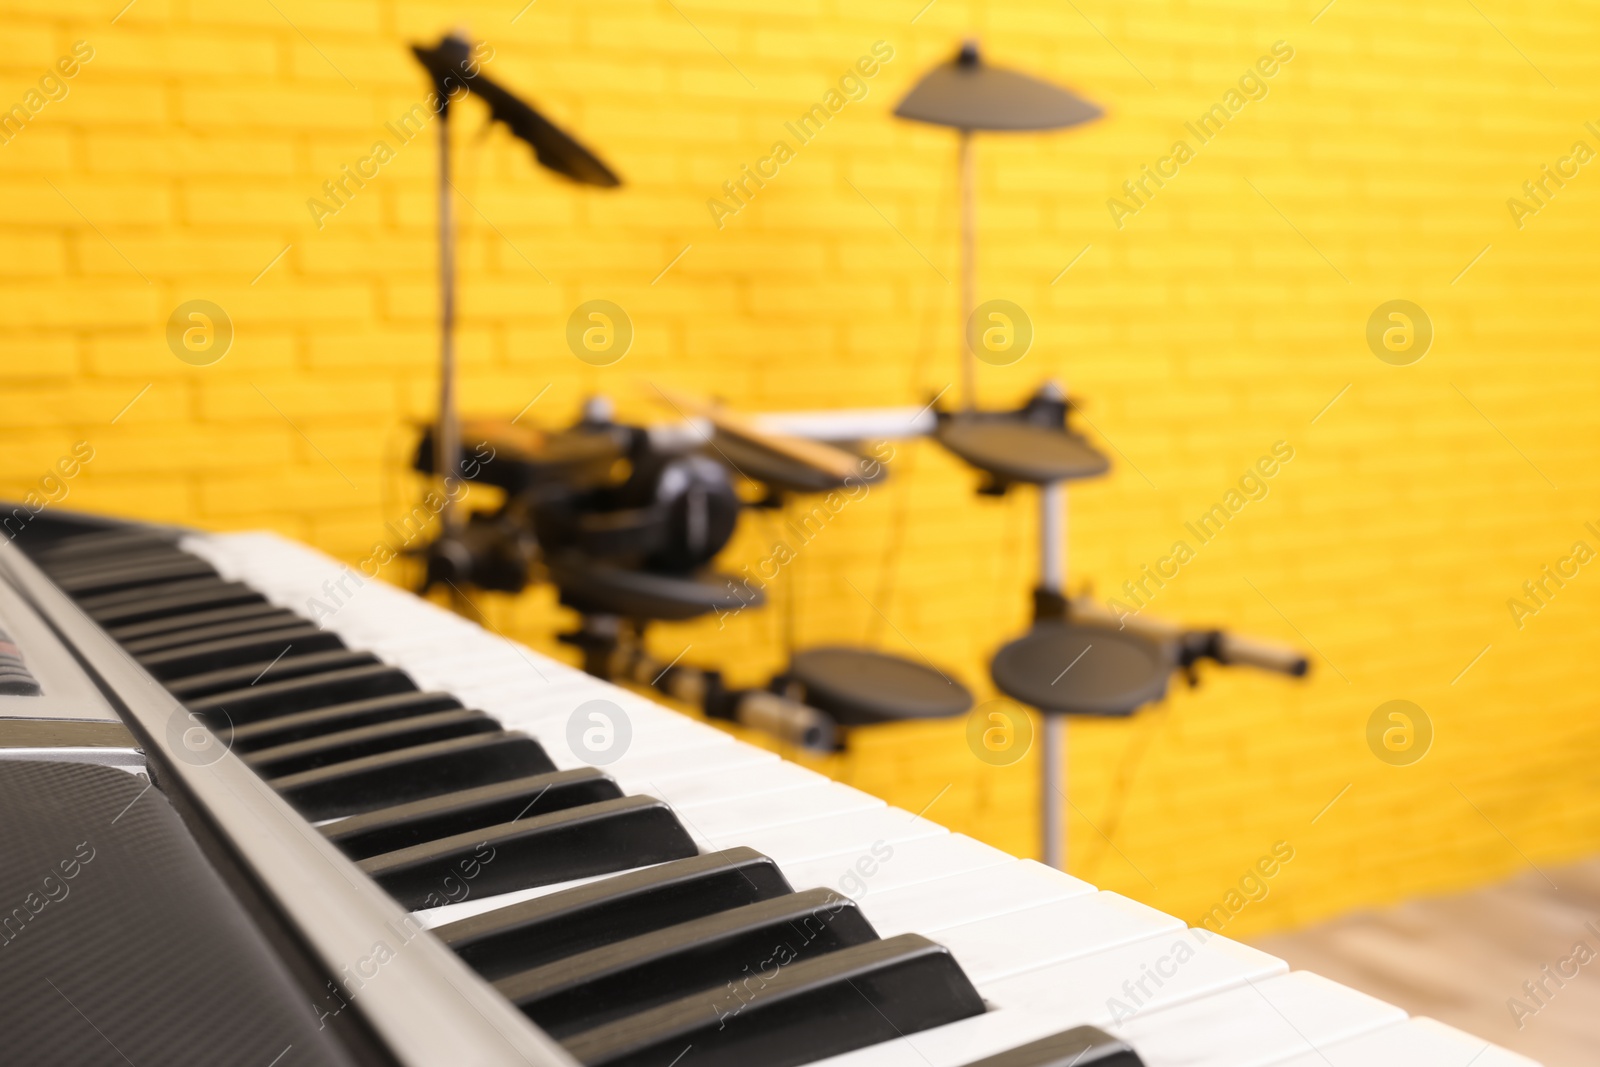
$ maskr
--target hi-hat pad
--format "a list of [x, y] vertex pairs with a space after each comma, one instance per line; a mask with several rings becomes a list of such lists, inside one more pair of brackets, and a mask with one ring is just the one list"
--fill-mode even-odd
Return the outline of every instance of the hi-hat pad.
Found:
[[1037, 623], [1028, 633], [1002, 647], [991, 663], [991, 675], [997, 687], [1008, 696], [1048, 714], [1126, 715], [1165, 695], [1170, 674], [1176, 665], [1171, 647], [1146, 635], [1095, 623], [1046, 621]]

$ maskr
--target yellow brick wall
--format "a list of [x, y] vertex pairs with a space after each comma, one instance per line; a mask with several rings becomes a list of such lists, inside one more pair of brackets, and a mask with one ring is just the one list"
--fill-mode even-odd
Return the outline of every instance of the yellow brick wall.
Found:
[[[366, 555], [417, 490], [401, 465], [433, 397], [435, 285], [432, 133], [408, 145], [319, 230], [306, 205], [427, 89], [403, 46], [461, 24], [494, 47], [488, 69], [596, 145], [628, 182], [612, 194], [551, 181], [473, 102], [460, 108], [463, 393], [469, 410], [510, 415], [546, 391], [528, 417], [553, 424], [603, 390], [630, 416], [653, 417], [648, 382], [719, 394], [747, 409], [924, 403], [955, 377], [955, 146], [947, 132], [897, 123], [888, 112], [913, 79], [973, 33], [996, 59], [1067, 82], [1107, 107], [1105, 122], [1061, 135], [984, 137], [980, 146], [982, 293], [1023, 304], [1038, 328], [1035, 349], [1015, 367], [982, 369], [983, 398], [1011, 402], [1047, 375], [1068, 381], [1116, 463], [1112, 477], [1072, 490], [1071, 575], [1106, 598], [1156, 560], [1278, 440], [1295, 458], [1155, 597], [1151, 612], [1315, 647], [1309, 683], [1216, 672], [1133, 722], [1075, 724], [1070, 738], [1072, 870], [1196, 921], [1280, 840], [1296, 852], [1228, 933], [1283, 927], [1349, 908], [1499, 877], [1600, 848], [1595, 637], [1600, 578], [1586, 566], [1519, 628], [1506, 602], [1600, 524], [1594, 306], [1600, 174], [1591, 163], [1535, 204], [1521, 190], [1594, 134], [1596, 19], [1578, 3], [1270, 0], [1212, 4], [943, 0], [548, 0], [453, 4], [374, 0], [99, 0], [3, 0], [0, 104], [37, 110], [0, 151], [0, 492], [64, 497], [59, 505], [229, 529], [269, 526], [353, 560]], [[843, 511], [772, 590], [797, 599], [801, 640], [861, 639], [934, 659], [989, 696], [985, 656], [1024, 626], [1035, 539], [1031, 499], [974, 499], [972, 476], [927, 442], [900, 445], [892, 481]], [[995, 770], [969, 754], [958, 722], [862, 734], [831, 773], [991, 842], [1028, 854], [1036, 835], [1035, 761]], [[707, 205], [880, 40], [895, 53], [853, 102], [719, 230]], [[780, 664], [776, 610], [715, 624], [659, 628], [655, 642], [755, 680]], [[604, 370], [577, 361], [562, 339], [568, 312], [594, 297], [623, 304], [638, 329], [631, 354]], [[232, 351], [211, 367], [179, 362], [162, 340], [167, 315], [190, 298], [216, 302], [237, 327]], [[1424, 707], [1437, 731], [1431, 753], [1410, 768], [1380, 763], [1364, 740], [1372, 710], [1399, 697]], [[1411, 367], [1380, 363], [1364, 340], [1368, 315], [1393, 298], [1420, 303], [1437, 329], [1431, 352]], [[1207, 144], [1186, 130], [1281, 40], [1294, 53]], [[547, 649], [560, 617], [547, 590], [511, 602], [483, 598], [495, 624]], [[1195, 153], [1140, 207], [1122, 189], [1181, 140]], [[32, 109], [28, 94], [80, 40], [93, 50], [58, 98]], [[761, 557], [773, 533], [757, 518], [726, 557], [736, 567]], [[65, 484], [45, 475], [80, 440], [94, 456]]]

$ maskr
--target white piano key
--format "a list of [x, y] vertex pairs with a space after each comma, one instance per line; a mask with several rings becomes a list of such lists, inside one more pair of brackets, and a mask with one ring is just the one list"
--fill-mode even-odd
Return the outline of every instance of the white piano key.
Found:
[[1404, 1010], [1309, 972], [1296, 972], [1243, 986], [1168, 1009], [1138, 1015], [1107, 1031], [1127, 1042], [1138, 1052], [1146, 1067], [1267, 1067], [1284, 1059], [1403, 1022], [1406, 1017]]
[[[707, 743], [732, 740], [732, 735], [691, 718], [654, 705], [609, 699], [611, 695], [592, 692], [582, 698], [569, 694], [550, 702], [523, 701], [515, 703], [505, 702], [475, 701], [474, 706], [500, 721], [508, 728], [518, 729], [540, 738], [566, 738], [575, 721], [581, 733], [603, 723], [595, 715], [600, 715], [619, 735], [625, 731], [633, 743], [648, 739], [650, 744], [658, 743], [663, 732], [674, 732], [684, 735], [700, 735]], [[580, 707], [598, 695], [612, 706], [605, 709], [590, 709], [579, 713]], [[663, 746], [659, 751], [670, 751]]]
[[452, 654], [476, 653], [506, 658], [521, 650], [516, 644], [463, 618], [451, 616], [447, 620], [430, 611], [425, 613], [408, 604], [404, 606], [384, 603], [379, 611], [365, 617], [348, 610], [329, 615], [319, 613], [319, 624], [326, 628], [371, 642], [373, 647], [406, 656], [419, 664], [446, 663]]
[[[884, 839], [849, 852], [793, 864], [777, 864], [794, 889], [833, 888], [854, 899], [875, 890], [880, 883], [897, 884], [896, 878], [927, 882], [948, 872], [952, 873], [1016, 862], [1004, 853], [966, 837], [947, 833], [909, 841]], [[429, 928], [520, 902], [627, 873], [619, 872], [486, 897], [474, 898], [437, 908], [413, 913]], [[736, 847], [737, 843], [715, 847]]]
[[819, 1061], [806, 1067], [962, 1067], [975, 1061], [1046, 1037], [1080, 1024], [1044, 1015], [1015, 1010], [994, 1010], [981, 1015]]
[[642, 728], [657, 724], [673, 724], [692, 720], [662, 708], [636, 705], [614, 698], [605, 691], [553, 694], [547, 698], [489, 698], [464, 686], [427, 686], [451, 692], [464, 704], [482, 711], [502, 722], [536, 736], [564, 736], [575, 717], [585, 730], [595, 724], [591, 716], [598, 709], [586, 709], [580, 715], [579, 707], [595, 699], [604, 700], [611, 706], [603, 711], [606, 719], [616, 724], [619, 719], [618, 710], [626, 720], [630, 735], [637, 736]]
[[1278, 1062], [1274, 1067], [1539, 1067], [1536, 1061], [1501, 1048], [1479, 1038], [1425, 1017], [1416, 1018], [1352, 1039], [1329, 1044]]
[[[476, 621], [402, 594], [402, 599], [397, 600], [361, 595], [333, 613], [316, 612], [328, 627], [369, 635], [384, 646], [407, 651], [425, 662], [442, 653], [466, 647], [504, 651], [515, 649], [517, 645], [502, 635], [482, 626]], [[374, 592], [382, 587], [372, 586]]]
[[359, 602], [359, 608], [373, 608], [369, 614], [350, 607], [333, 614], [318, 613], [321, 625], [372, 641], [378, 646], [423, 663], [439, 662], [449, 654], [469, 651], [503, 656], [525, 650], [504, 636], [486, 629], [474, 621], [417, 601], [375, 601], [369, 598]]
[[1245, 984], [1288, 973], [1284, 961], [1199, 928], [1161, 935], [1088, 956], [1057, 963], [980, 985], [980, 991], [995, 1006], [1031, 1011], [1068, 1021], [1074, 1020], [1104, 1027], [1142, 1012], [1154, 1012]]
[[[655, 754], [733, 744], [734, 740], [730, 735], [686, 717], [664, 712], [659, 716], [629, 717], [630, 736], [620, 754], [637, 749]], [[565, 721], [545, 719], [528, 722], [515, 717], [497, 713], [494, 717], [507, 729], [522, 731], [538, 740], [558, 767], [603, 766], [620, 758], [615, 752], [602, 753], [611, 760], [598, 758], [603, 754], [586, 751], [581, 742], [578, 749], [572, 749], [567, 734], [568, 725]], [[622, 745], [621, 731], [612, 736], [611, 745]]]
[[524, 707], [529, 714], [568, 714], [579, 704], [587, 700], [604, 699], [627, 708], [649, 707], [667, 713], [671, 711], [659, 702], [624, 687], [581, 673], [558, 676], [546, 671], [547, 681], [536, 686], [529, 686], [525, 668], [522, 673], [508, 672], [503, 680], [486, 680], [479, 688], [482, 699]]
[[507, 656], [495, 650], [463, 650], [450, 654], [440, 653], [433, 662], [421, 660], [401, 650], [386, 648], [342, 634], [347, 644], [370, 649], [382, 659], [405, 670], [422, 686], [432, 688], [460, 688], [471, 691], [480, 699], [514, 699], [530, 697], [548, 699], [564, 692], [577, 691], [571, 679], [555, 678], [544, 664], [516, 655]]
[[655, 715], [672, 718], [684, 717], [643, 696], [593, 677], [583, 675], [547, 685], [529, 686], [520, 684], [499, 686], [498, 691], [466, 680], [448, 683], [473, 692], [474, 696], [530, 721], [545, 718], [566, 718], [584, 703], [598, 699], [605, 700], [630, 714]]
[[[361, 641], [362, 646], [371, 648], [386, 660], [401, 666], [421, 682], [439, 686], [473, 686], [481, 695], [511, 698], [521, 695], [542, 695], [556, 693], [573, 686], [575, 679], [561, 675], [551, 669], [551, 662], [526, 650], [514, 650], [509, 654], [497, 649], [473, 649], [437, 650], [427, 660], [403, 649], [395, 649]], [[347, 643], [358, 640], [345, 635]]]
[[[597, 763], [592, 758], [574, 753], [561, 738], [553, 742], [543, 738], [538, 738], [558, 770], [567, 770], [591, 768], [607, 773], [626, 763], [626, 756], [610, 763]], [[727, 745], [711, 744], [701, 744], [697, 747], [683, 746], [671, 746], [666, 753], [682, 761], [695, 761], [708, 760], [710, 754]]]
[[1056, 962], [1086, 956], [1162, 934], [1180, 935], [1185, 928], [1182, 921], [1115, 893], [1103, 892], [1070, 897], [1051, 903], [942, 929], [934, 939], [949, 948], [973, 983], [984, 984]]
[[453, 657], [468, 655], [490, 656], [510, 662], [522, 650], [518, 645], [463, 618], [450, 616], [447, 621], [430, 611], [425, 613], [409, 605], [385, 605], [382, 611], [368, 618], [361, 618], [349, 611], [329, 615], [319, 614], [319, 624], [330, 630], [359, 636], [380, 648], [402, 655], [421, 665], [447, 664]]
[[707, 775], [699, 766], [664, 779], [634, 778], [634, 791], [655, 796], [673, 805], [675, 809], [690, 811], [706, 805], [726, 804], [738, 799], [777, 793], [786, 794], [785, 802], [793, 805], [802, 798], [792, 795], [794, 791], [829, 784], [830, 780], [824, 776], [793, 764], [780, 761], [774, 756], [768, 761], [754, 762], [743, 767]]
[[[441, 925], [515, 903], [612, 877], [627, 872], [619, 871], [609, 874], [488, 897], [468, 900], [416, 913], [426, 927]], [[789, 772], [796, 772], [800, 779], [800, 791], [815, 784], [835, 786], [825, 778], [790, 764], [784, 764], [770, 753], [735, 743], [716, 750], [712, 760], [721, 755], [737, 756], [740, 748], [761, 758], [754, 766], [764, 767], [768, 776], [774, 778], [784, 777]], [[680, 811], [680, 819], [706, 851], [715, 850], [694, 830], [693, 817]], [[689, 780], [702, 787], [698, 794], [703, 798], [710, 794], [703, 788], [706, 782], [716, 780], [715, 773], [698, 775]], [[648, 792], [659, 796], [661, 792], [644, 789], [629, 792]], [[696, 766], [704, 769], [705, 765], [697, 762]], [[670, 803], [672, 798], [663, 796]]]
[[629, 872], [620, 871], [611, 873], [500, 894], [480, 897], [469, 897], [461, 901], [435, 908], [418, 910], [412, 913], [424, 927], [430, 929], [527, 900], [585, 885]]
[[[732, 740], [731, 735], [688, 717], [656, 706], [638, 705], [625, 701], [609, 701], [614, 706], [603, 714], [618, 734], [626, 731], [631, 743], [655, 734], [675, 732], [682, 735], [698, 735], [707, 741]], [[507, 729], [518, 729], [540, 738], [565, 738], [574, 721], [573, 713], [584, 701], [567, 696], [558, 703], [542, 707], [536, 703], [527, 701], [514, 704], [473, 701], [472, 706], [499, 720]], [[585, 713], [577, 718], [578, 728], [584, 732], [602, 724]], [[446, 688], [460, 698], [464, 695], [454, 688]]]
[[735, 741], [728, 745], [710, 746], [696, 751], [692, 761], [686, 760], [682, 753], [661, 753], [642, 751], [634, 746], [618, 760], [601, 768], [617, 780], [627, 792], [643, 791], [649, 782], [665, 783], [688, 777], [711, 777], [754, 766], [794, 766], [782, 763], [775, 754], [754, 746]]
[[[1165, 997], [1143, 1001], [1150, 1020], [1161, 1017], [1155, 1008], [1193, 1002], [1252, 981], [1263, 982], [1288, 970], [1281, 962], [1212, 934], [1201, 947], [1187, 933], [1173, 937], [1168, 935], [1040, 969], [994, 983], [976, 983], [991, 1009], [988, 1013], [818, 1062], [812, 1067], [958, 1067], [1079, 1025], [1094, 1025], [1116, 1034], [1106, 1000], [1116, 994], [1127, 1002], [1120, 983], [1141, 977], [1141, 964], [1157, 959], [1181, 937], [1202, 953], [1184, 962], [1166, 982]], [[1230, 1060], [1222, 1060], [1230, 1067], [1241, 1067]], [[1294, 1067], [1317, 1067], [1309, 1062]]]
[[384, 652], [421, 682], [437, 687], [458, 688], [478, 701], [542, 709], [547, 713], [571, 710], [579, 701], [599, 696], [614, 699], [617, 691], [607, 683], [586, 675], [574, 677], [557, 675], [549, 669], [549, 662], [510, 661], [496, 657], [477, 668], [463, 659], [429, 666], [420, 666], [406, 656]]
[[[569, 747], [564, 737], [557, 737], [529, 735], [537, 738], [559, 770], [566, 770], [593, 767], [603, 772], [621, 763], [623, 758], [610, 762], [599, 762], [588, 754], [575, 752]], [[708, 751], [725, 746], [731, 739], [725, 736], [719, 739], [680, 737], [659, 742], [659, 749], [666, 753], [676, 755], [685, 760], [700, 760]]]
[[[1406, 1019], [1402, 1010], [1304, 971], [1248, 984], [1162, 1011], [1139, 1014], [1121, 1027], [1091, 1022], [1132, 1045], [1147, 1067], [1267, 1067], [1311, 1045], [1320, 1047], [1393, 1026]], [[959, 1067], [1086, 1023], [1082, 1018], [1002, 1008], [980, 1016], [819, 1062], [812, 1067]], [[1319, 1060], [1296, 1063], [1294, 1067], [1328, 1067]], [[1417, 1060], [1410, 1067], [1436, 1067], [1433, 1060]]]
[[[792, 863], [775, 859], [780, 869], [795, 889], [830, 888], [861, 902], [880, 890], [910, 884], [926, 884], [946, 876], [1018, 862], [1004, 853], [962, 835], [939, 831], [934, 835], [911, 840], [881, 838], [865, 844], [857, 844], [848, 851]], [[569, 883], [538, 887], [463, 902], [416, 914], [425, 917], [428, 925], [435, 925], [612, 876], [608, 874]], [[705, 850], [737, 846], [733, 844], [704, 845]], [[891, 831], [904, 820], [904, 814], [891, 824]]]
[[810, 822], [828, 816], [867, 812], [887, 807], [884, 801], [839, 783], [824, 781], [798, 790], [730, 798], [725, 803], [710, 803], [691, 808], [673, 808], [681, 821], [700, 841], [721, 843], [760, 830]]
[[1095, 891], [1092, 885], [1031, 860], [1013, 860], [996, 866], [947, 875], [935, 881], [877, 893], [862, 901], [864, 913], [883, 938], [910, 932], [933, 936], [945, 928], [1022, 910]]
[[[880, 887], [901, 887], [907, 884], [926, 885], [949, 874], [954, 875], [1019, 863], [1008, 855], [963, 835], [946, 833], [909, 841], [881, 842], [868, 848], [792, 864], [778, 863], [779, 869], [795, 889], [830, 888], [859, 901], [879, 891]], [[465, 901], [415, 913], [428, 928], [625, 873], [619, 872]]]
[[950, 834], [946, 829], [903, 809], [887, 807], [827, 816], [812, 820], [716, 837], [708, 843], [711, 848], [721, 849], [745, 845], [763, 853], [783, 865], [844, 853], [870, 856], [874, 845], [893, 848], [900, 842]]
[[464, 641], [455, 647], [419, 652], [402, 648], [387, 647], [384, 643], [348, 634], [340, 634], [345, 643], [370, 649], [386, 661], [402, 667], [421, 683], [440, 687], [469, 686], [484, 698], [511, 699], [547, 697], [581, 688], [611, 687], [606, 683], [586, 675], [555, 670], [556, 662], [534, 651], [513, 646], [508, 648], [473, 646]]
[[920, 885], [951, 876], [1016, 862], [1009, 854], [960, 834], [944, 834], [907, 841], [885, 842], [876, 852], [857, 849], [779, 865], [795, 889], [832, 888], [860, 902], [876, 900], [878, 895], [908, 886]]
[[[772, 857], [795, 889], [833, 888], [854, 899], [873, 892], [879, 887], [930, 881], [943, 875], [1016, 862], [1006, 854], [961, 835], [954, 835], [905, 811], [884, 806], [862, 813], [828, 816], [761, 832], [730, 835], [734, 840], [701, 844], [705, 851], [747, 845]], [[617, 873], [468, 900], [415, 913], [424, 926], [429, 928], [530, 899], [628, 872]], [[791, 863], [759, 843], [765, 833], [783, 850], [805, 857]], [[809, 856], [808, 839], [834, 842], [823, 857]], [[868, 832], [855, 837], [839, 833], [853, 819]]]

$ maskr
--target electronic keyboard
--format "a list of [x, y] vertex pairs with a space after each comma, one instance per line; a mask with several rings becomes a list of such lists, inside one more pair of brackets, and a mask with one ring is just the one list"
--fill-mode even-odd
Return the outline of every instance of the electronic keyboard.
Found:
[[[58, 519], [0, 549], [0, 798], [44, 825], [78, 817], [71, 796], [154, 819], [139, 838], [186, 872], [183, 893], [139, 866], [144, 854], [111, 857], [127, 879], [122, 928], [182, 929], [173, 902], [229, 931], [254, 987], [234, 991], [223, 971], [180, 978], [278, 1019], [283, 1062], [602, 1066], [1061, 1067], [1508, 1067], [1533, 1061], [1286, 964], [1281, 960], [1030, 860], [1020, 860], [540, 654], [352, 567], [269, 533], [210, 535], [169, 528]], [[0, 943], [0, 988], [20, 987], [113, 1063], [114, 1032], [84, 1028], [60, 1001], [96, 1024], [95, 1009], [18, 972], [12, 946], [65, 938], [53, 957], [76, 950], [70, 895]], [[193, 970], [211, 958], [210, 942], [184, 939], [141, 953]], [[184, 1052], [179, 1034], [158, 1062], [223, 1062], [215, 1053]], [[18, 840], [43, 858], [75, 829]], [[256, 1033], [243, 1023], [207, 1038], [236, 1044]], [[116, 827], [97, 814], [93, 839], [111, 848]], [[126, 992], [147, 1016], [161, 1000]]]

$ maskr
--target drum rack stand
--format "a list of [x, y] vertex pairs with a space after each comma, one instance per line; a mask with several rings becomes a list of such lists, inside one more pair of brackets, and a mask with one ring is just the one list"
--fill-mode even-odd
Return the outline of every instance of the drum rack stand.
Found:
[[[1055, 869], [1064, 870], [1067, 855], [1065, 811], [1067, 804], [1067, 724], [1065, 714], [1041, 712], [1043, 723], [1040, 780], [1040, 817], [1043, 862]], [[1043, 591], [1066, 598], [1067, 528], [1067, 495], [1064, 481], [1041, 484], [1037, 489], [1040, 533], [1040, 586]]]

